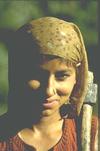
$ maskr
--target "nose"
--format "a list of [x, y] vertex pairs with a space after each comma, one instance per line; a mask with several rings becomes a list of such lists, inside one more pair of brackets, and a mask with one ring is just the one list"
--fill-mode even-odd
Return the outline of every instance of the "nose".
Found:
[[46, 91], [47, 98], [48, 97], [50, 97], [56, 94], [56, 82], [54, 78], [54, 76], [53, 78], [52, 76], [48, 78], [47, 86]]

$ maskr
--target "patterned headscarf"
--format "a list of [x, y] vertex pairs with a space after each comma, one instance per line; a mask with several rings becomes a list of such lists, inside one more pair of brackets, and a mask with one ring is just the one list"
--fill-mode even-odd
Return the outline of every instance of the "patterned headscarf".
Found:
[[58, 56], [65, 59], [68, 63], [71, 63], [75, 65], [78, 70], [77, 81], [77, 82], [72, 93], [70, 102], [76, 107], [77, 113], [79, 115], [86, 93], [87, 87], [88, 66], [87, 56], [83, 40], [81, 33], [79, 29], [75, 24], [53, 17], [42, 17], [42, 18], [34, 20], [33, 20], [29, 23], [25, 25], [19, 29], [19, 32], [23, 32], [29, 35], [31, 35], [32, 39], [32, 40], [36, 42], [40, 49], [36, 50], [41, 54], [46, 55], [51, 55]]

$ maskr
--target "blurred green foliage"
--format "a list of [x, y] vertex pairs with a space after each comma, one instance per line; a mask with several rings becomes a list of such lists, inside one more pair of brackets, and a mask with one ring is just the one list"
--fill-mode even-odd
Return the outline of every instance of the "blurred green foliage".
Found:
[[8, 54], [7, 49], [4, 44], [0, 43], [0, 90], [2, 90], [2, 93], [3, 91], [6, 95], [7, 94], [8, 88], [8, 56], [7, 58]]
[[[73, 0], [69, 1], [65, 0], [53, 0], [49, 1], [43, 0], [41, 3], [41, 0], [18, 0], [19, 1], [13, 0], [8, 0], [6, 1], [0, 0], [0, 27], [7, 28], [11, 28], [15, 29], [19, 27], [28, 21], [28, 20], [41, 17], [50, 15], [51, 16], [67, 16], [68, 18], [68, 20], [70, 20], [78, 25], [79, 25], [80, 28], [83, 34], [87, 44], [96, 43], [97, 41], [97, 1], [92, 0], [92, 1], [87, 0], [87, 1], [84, 7], [81, 6], [81, 4], [80, 0]], [[43, 7], [46, 5], [47, 9]], [[88, 35], [87, 33], [88, 31]]]
[[[64, 20], [71, 21], [77, 24], [81, 30], [85, 41], [86, 46], [89, 47], [96, 46], [98, 41], [97, 30], [97, 6], [98, 4], [96, 0], [86, 0], [82, 1], [78, 0], [4, 0], [0, 0], [0, 31], [5, 30], [15, 30], [28, 21], [32, 19], [33, 19], [45, 16], [53, 16], [64, 19]], [[7, 51], [8, 51], [4, 40], [0, 44], [0, 96], [4, 96], [4, 97], [0, 97], [0, 102], [5, 101], [5, 97], [5, 95], [7, 100], [8, 84], [8, 71], [7, 64], [8, 60]]]

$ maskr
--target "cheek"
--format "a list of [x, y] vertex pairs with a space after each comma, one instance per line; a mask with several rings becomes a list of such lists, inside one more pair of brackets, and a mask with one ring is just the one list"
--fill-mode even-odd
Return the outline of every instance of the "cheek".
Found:
[[73, 86], [63, 86], [62, 84], [62, 88], [59, 89], [59, 93], [62, 95], [70, 95], [73, 89]]
[[31, 89], [35, 90], [39, 88], [40, 86], [40, 82], [37, 80], [31, 80], [27, 82], [29, 83], [28, 84]]
[[73, 89], [76, 82], [76, 80], [71, 78], [69, 80], [63, 83], [59, 86], [59, 91], [61, 95], [68, 95], [68, 97], [71, 93]]

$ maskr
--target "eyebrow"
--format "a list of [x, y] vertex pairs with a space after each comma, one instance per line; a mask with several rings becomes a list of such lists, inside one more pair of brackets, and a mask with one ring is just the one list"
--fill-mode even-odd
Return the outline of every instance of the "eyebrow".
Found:
[[[56, 74], [60, 74], [59, 73], [61, 74], [66, 73], [72, 73], [74, 71], [71, 69], [59, 69], [55, 71]], [[41, 73], [41, 71], [46, 72], [50, 72], [46, 69], [41, 68], [39, 69]]]
[[65, 69], [63, 70], [62, 68], [61, 70], [57, 70], [56, 73], [65, 73], [69, 72], [72, 73], [74, 71], [71, 69]]

